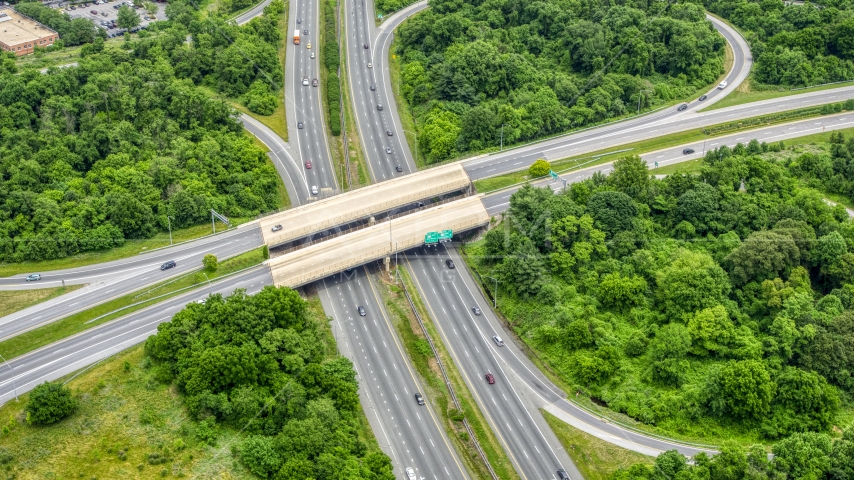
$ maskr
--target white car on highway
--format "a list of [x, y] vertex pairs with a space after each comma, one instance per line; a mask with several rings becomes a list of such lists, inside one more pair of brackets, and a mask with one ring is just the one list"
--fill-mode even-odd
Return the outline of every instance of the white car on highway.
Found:
[[416, 480], [416, 476], [414, 470], [410, 467], [408, 467], [406, 468], [407, 480]]
[[718, 86], [717, 88], [720, 90], [721, 90], [725, 89], [728, 84], [727, 81], [722, 81]]

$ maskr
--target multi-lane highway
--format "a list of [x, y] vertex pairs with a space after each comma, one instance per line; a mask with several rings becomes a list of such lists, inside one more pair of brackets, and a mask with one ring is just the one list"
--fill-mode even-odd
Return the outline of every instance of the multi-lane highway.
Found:
[[408, 148], [389, 84], [387, 53], [388, 45], [388, 35], [394, 27], [414, 12], [426, 7], [426, 1], [422, 6], [412, 7], [388, 20], [383, 26], [384, 37], [377, 39], [379, 31], [374, 25], [375, 15], [372, 2], [368, 0], [353, 0], [345, 4], [346, 18], [346, 35], [347, 51], [346, 64], [352, 92], [351, 96], [360, 138], [368, 161], [369, 170], [373, 180], [378, 182], [416, 171], [416, 167]]
[[[706, 150], [724, 146], [733, 147], [738, 143], [746, 144], [753, 139], [763, 142], [771, 143], [813, 134], [854, 127], [854, 111], [788, 123], [709, 139], [702, 141], [697, 141], [641, 155], [650, 167], [653, 174], [656, 172], [652, 169], [657, 161], [659, 167], [685, 161], [701, 158]], [[510, 196], [519, 188], [513, 187], [496, 192], [483, 197], [484, 205], [492, 216], [508, 209]], [[568, 185], [588, 178], [595, 172], [609, 173], [613, 167], [613, 161], [559, 175]], [[550, 187], [556, 190], [564, 187], [562, 181], [544, 180], [532, 183], [538, 187]], [[686, 155], [682, 152], [686, 148], [694, 149], [694, 153]]]
[[[40, 282], [25, 282], [22, 276], [0, 279], [2, 287], [57, 287], [64, 280], [66, 284], [89, 284], [82, 289], [0, 318], [0, 340], [16, 335], [27, 330], [53, 321], [149, 285], [199, 269], [204, 255], [211, 253], [222, 259], [262, 246], [263, 242], [257, 226], [251, 226], [235, 229], [197, 241], [126, 259], [91, 266], [45, 273]], [[166, 260], [175, 260], [176, 267], [166, 270], [159, 269]]]
[[[564, 469], [574, 478], [582, 477], [539, 412], [526, 391], [521, 392], [514, 386], [520, 383], [499, 361], [500, 346], [492, 339], [495, 334], [504, 339], [509, 337], [481, 321], [482, 317], [474, 314], [472, 307], [478, 306], [485, 311], [489, 307], [475, 299], [472, 291], [460, 286], [459, 276], [464, 267], [450, 269], [445, 261], [450, 259], [444, 246], [413, 249], [405, 255], [420, 294], [436, 324], [442, 338], [474, 398], [522, 478], [529, 479], [554, 479], [558, 469]], [[493, 375], [494, 384], [488, 384], [486, 373]]]
[[[470, 478], [453, 447], [450, 443], [430, 402], [420, 405], [416, 402], [415, 393], [427, 394], [410, 365], [368, 271], [368, 267], [360, 267], [318, 282], [321, 301], [325, 311], [333, 318], [333, 330], [340, 352], [352, 360], [358, 374], [361, 401], [378, 442], [393, 460], [395, 472], [402, 478], [406, 468], [413, 468], [418, 478], [437, 479], [465, 479]], [[365, 315], [361, 316], [358, 311], [359, 306], [364, 309]]]
[[[308, 188], [308, 196], [298, 203], [333, 193], [337, 188], [335, 172], [326, 135], [325, 119], [321, 99], [321, 60], [319, 39], [320, 35], [319, 5], [317, 0], [295, 0], [290, 3], [289, 30], [283, 33], [289, 40], [285, 71], [285, 97], [288, 122], [289, 138], [299, 154], [302, 173]], [[297, 46], [292, 40], [295, 29], [299, 31], [300, 42]]]
[[211, 293], [231, 294], [237, 288], [245, 288], [248, 294], [256, 293], [272, 282], [269, 272], [266, 268], [259, 267], [241, 275], [229, 278], [216, 283], [212, 287], [207, 287], [181, 295], [47, 346], [22, 356], [11, 359], [0, 370], [0, 404], [15, 398], [15, 391], [20, 394], [30, 390], [41, 383], [59, 378], [143, 341], [156, 332], [158, 324], [169, 320], [188, 303], [204, 299]]
[[[467, 272], [461, 271], [454, 295], [422, 292], [434, 311], [464, 308], [474, 301], [485, 311], [483, 317], [459, 316], [437, 318], [456, 361], [521, 474], [527, 478], [550, 478], [561, 464], [575, 477], [576, 472], [535, 409], [540, 406], [581, 425], [605, 438], [617, 439], [646, 452], [675, 446], [607, 424], [562, 399], [564, 395], [544, 378], [506, 337], [507, 346], [499, 348], [483, 342], [489, 330], [501, 330]], [[324, 307], [341, 328], [336, 332], [342, 352], [353, 360], [360, 375], [360, 392], [379, 441], [394, 460], [397, 473], [410, 465], [426, 478], [466, 478], [465, 472], [428, 407], [415, 408], [404, 395], [419, 387], [416, 378], [409, 373], [405, 354], [378, 347], [395, 340], [381, 303], [369, 294], [370, 279], [361, 275], [318, 284]], [[854, 87], [834, 89], [705, 112], [697, 111], [729, 92], [747, 75], [751, 59], [744, 40], [715, 20], [715, 25], [731, 44], [735, 57], [733, 70], [727, 75], [728, 90], [711, 92], [706, 102], [693, 102], [685, 113], [671, 109], [464, 162], [472, 179], [526, 167], [537, 158], [554, 159], [613, 147], [635, 140], [771, 112], [847, 99], [854, 97]], [[391, 92], [387, 63], [388, 50], [394, 27], [412, 13], [426, 7], [424, 2], [409, 7], [375, 28], [373, 6], [366, 0], [355, 0], [344, 5], [348, 69], [359, 130], [375, 182], [414, 171], [414, 163], [405, 143]], [[301, 46], [289, 45], [285, 90], [291, 148], [264, 126], [244, 116], [244, 126], [270, 147], [272, 157], [289, 190], [294, 204], [303, 204], [311, 195], [310, 187], [335, 188], [334, 168], [330, 165], [318, 88], [310, 85], [320, 70], [319, 55], [312, 59], [319, 28], [316, 2], [292, 2], [287, 36], [300, 27]], [[142, 340], [200, 292], [194, 292], [136, 313], [10, 361], [14, 376], [8, 370], [0, 376], [0, 402], [13, 396], [12, 376], [19, 391], [27, 390], [39, 382], [58, 377]], [[134, 290], [155, 282], [162, 261], [181, 255], [178, 266], [198, 265], [203, 254], [213, 252], [221, 257], [261, 245], [258, 227], [252, 225], [227, 233], [131, 259], [57, 273], [68, 282], [91, 283], [93, 278], [112, 283], [108, 287], [84, 289], [46, 304], [66, 313], [120, 293], [113, 286]], [[818, 120], [827, 129], [851, 124], [843, 115], [773, 127], [784, 130], [737, 134], [743, 138], [778, 139], [816, 129]], [[265, 268], [225, 280], [215, 287], [226, 293], [241, 285], [253, 292], [271, 281]], [[506, 209], [509, 190], [483, 199], [492, 214]], [[426, 269], [433, 259], [424, 258], [424, 270], [417, 280], [444, 291], [448, 287]], [[448, 328], [465, 330], [476, 326], [484, 331], [476, 335], [448, 339]], [[653, 154], [660, 163], [692, 157], [678, 155], [671, 149]], [[486, 389], [478, 372], [487, 368], [496, 378], [498, 388]], [[368, 316], [349, 320], [358, 301], [368, 308]], [[25, 285], [21, 278], [0, 280], [0, 288], [16, 288]], [[485, 399], [499, 392], [510, 415]], [[488, 346], [490, 353], [471, 361], [462, 358]], [[375, 375], [379, 368], [394, 365], [402, 373]], [[40, 287], [57, 281], [56, 272], [41, 272], [46, 276]], [[45, 321], [34, 314], [27, 320], [14, 319], [14, 325]], [[262, 6], [240, 17], [241, 23], [261, 11]], [[585, 171], [566, 176], [570, 182], [584, 177]], [[309, 75], [309, 87], [301, 86], [304, 75]], [[304, 169], [305, 160], [313, 161], [311, 171]], [[736, 140], [732, 139], [714, 139], [722, 143]], [[608, 171], [608, 164], [594, 169]], [[368, 318], [377, 319], [374, 329]], [[412, 266], [422, 265], [420, 257]]]

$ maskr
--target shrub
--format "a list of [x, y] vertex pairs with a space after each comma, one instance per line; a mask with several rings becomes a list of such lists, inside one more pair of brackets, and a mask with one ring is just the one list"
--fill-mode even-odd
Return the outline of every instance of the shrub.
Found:
[[218, 267], [218, 261], [217, 257], [213, 254], [208, 254], [203, 257], [203, 261], [202, 261], [204, 268], [210, 272], [216, 271]]
[[67, 417], [73, 412], [76, 407], [76, 402], [72, 397], [70, 389], [58, 383], [51, 383], [47, 382], [38, 386], [31, 392], [29, 402], [25, 408], [27, 415], [27, 419], [29, 423], [39, 425], [47, 425], [55, 423]]
[[541, 177], [547, 175], [551, 169], [549, 162], [543, 159], [537, 159], [529, 168], [529, 173], [531, 177]]

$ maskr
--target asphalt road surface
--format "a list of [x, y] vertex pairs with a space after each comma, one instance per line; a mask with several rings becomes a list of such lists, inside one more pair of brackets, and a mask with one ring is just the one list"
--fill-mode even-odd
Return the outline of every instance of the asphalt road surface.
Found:
[[[301, 204], [310, 199], [315, 199], [337, 190], [334, 167], [332, 163], [326, 136], [326, 129], [321, 98], [320, 73], [321, 69], [319, 35], [320, 27], [319, 18], [319, 7], [316, 0], [297, 0], [290, 3], [289, 28], [286, 32], [288, 42], [285, 71], [285, 99], [290, 141], [295, 146], [299, 156], [299, 167], [303, 170], [302, 175], [309, 188], [307, 196], [297, 203]], [[300, 30], [300, 45], [293, 44], [293, 30]], [[316, 186], [317, 194], [312, 193], [311, 188]], [[313, 86], [314, 79], [318, 81], [318, 86]], [[303, 123], [303, 128], [299, 129], [299, 123]], [[309, 169], [306, 162], [312, 163]]]
[[[190, 272], [201, 268], [204, 255], [212, 253], [223, 259], [263, 245], [258, 227], [250, 225], [241, 229], [236, 229], [199, 241], [117, 261], [45, 274], [40, 282], [25, 282], [22, 277], [1, 279], [13, 286], [57, 287], [64, 278], [67, 284], [90, 284], [84, 288], [0, 318], [0, 341], [28, 330], [52, 322], [69, 315], [152, 284]], [[160, 266], [167, 260], [176, 260], [177, 267], [161, 271]]]
[[[360, 400], [378, 441], [393, 460], [394, 471], [399, 478], [405, 478], [405, 468], [414, 468], [417, 478], [436, 479], [465, 479], [469, 476], [459, 459], [428, 399], [424, 405], [418, 405], [414, 396], [417, 391], [426, 397], [426, 392], [410, 365], [368, 272], [368, 267], [360, 267], [320, 281], [320, 297], [325, 311], [333, 318], [333, 331], [340, 352], [352, 360], [358, 374]], [[361, 305], [365, 310], [366, 316], [360, 316], [357, 309]]]
[[781, 111], [846, 100], [854, 97], [854, 87], [838, 88], [740, 105], [699, 113], [694, 110], [679, 112], [674, 108], [610, 125], [592, 129], [496, 154], [464, 161], [465, 168], [473, 180], [480, 179], [526, 168], [537, 159], [555, 160], [618, 147], [630, 143], [678, 132]]
[[[570, 459], [534, 404], [522, 396], [515, 386], [521, 383], [499, 361], [499, 354], [504, 347], [498, 346], [492, 339], [493, 335], [507, 336], [482, 323], [482, 317], [474, 315], [471, 308], [480, 304], [468, 289], [458, 288], [459, 276], [463, 268], [450, 269], [445, 262], [449, 257], [444, 246], [409, 250], [405, 255], [421, 296], [437, 326], [443, 341], [480, 408], [522, 478], [527, 479], [555, 479], [558, 468], [564, 468], [573, 478], [582, 478], [580, 473]], [[494, 376], [495, 383], [490, 385], [484, 377], [488, 372]]]
[[367, 158], [370, 175], [374, 181], [379, 182], [416, 171], [405, 141], [391, 90], [388, 86], [387, 58], [388, 32], [418, 8], [411, 7], [383, 24], [383, 40], [377, 39], [378, 30], [374, 25], [375, 14], [372, 2], [365, 0], [354, 0], [345, 4], [346, 18], [346, 63], [359, 135]]
[[[653, 167], [657, 161], [659, 167], [702, 157], [706, 149], [712, 149], [724, 145], [733, 147], [738, 143], [746, 144], [753, 139], [763, 142], [771, 143], [813, 134], [854, 127], [854, 112], [847, 112], [838, 114], [809, 119], [760, 129], [736, 133], [703, 141], [697, 141], [641, 155], [651, 168], [651, 173], [655, 173]], [[509, 198], [519, 187], [514, 187], [493, 193], [483, 197], [484, 206], [491, 215], [499, 214], [509, 208]], [[588, 178], [595, 172], [600, 171], [607, 174], [613, 169], [613, 161], [559, 175], [568, 185]], [[548, 186], [556, 190], [563, 188], [564, 184], [560, 181], [544, 180], [532, 183], [536, 186], [541, 187]], [[685, 148], [692, 148], [696, 153], [686, 155], [682, 153]]]
[[230, 295], [236, 288], [244, 288], [249, 294], [258, 293], [264, 286], [273, 284], [268, 268], [259, 267], [245, 273], [214, 283], [212, 287], [207, 287], [184, 294], [52, 344], [25, 355], [11, 359], [0, 366], [0, 404], [14, 399], [16, 390], [19, 395], [46, 381], [54, 380], [144, 341], [157, 331], [157, 325], [170, 319], [188, 303], [204, 299], [211, 293]]

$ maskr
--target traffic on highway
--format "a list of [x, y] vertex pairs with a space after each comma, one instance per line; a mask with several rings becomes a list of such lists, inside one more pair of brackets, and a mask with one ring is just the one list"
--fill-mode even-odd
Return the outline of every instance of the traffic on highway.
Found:
[[[401, 252], [398, 265], [406, 267], [455, 365], [517, 474], [524, 479], [582, 479], [581, 473], [542, 416], [541, 408], [597, 438], [649, 455], [674, 448], [687, 456], [716, 450], [657, 438], [607, 422], [569, 400], [525, 355], [502, 324], [453, 245], [440, 244], [430, 249], [421, 245]], [[308, 284], [329, 316], [339, 353], [352, 361], [358, 376], [360, 401], [381, 448], [390, 456], [397, 478], [465, 479], [472, 478], [441, 420], [424, 384], [405, 353], [374, 280], [383, 269], [380, 256]], [[702, 111], [735, 90], [749, 75], [753, 61], [747, 41], [724, 21], [707, 16], [732, 49], [734, 63], [721, 82], [695, 100], [621, 121], [458, 162], [472, 181], [528, 168], [536, 159], [556, 160], [605, 150], [636, 141], [755, 116], [854, 98], [854, 87], [841, 87], [706, 111]], [[269, 239], [283, 236], [295, 226], [286, 222], [261, 219], [194, 241], [119, 260], [75, 268], [0, 278], [0, 289], [23, 289], [85, 284], [81, 289], [0, 318], [0, 340], [4, 340], [141, 288], [195, 271], [207, 253], [225, 259], [264, 245], [276, 247]], [[288, 142], [248, 114], [239, 117], [246, 130], [270, 148], [269, 156], [296, 208], [331, 196], [347, 203], [348, 193], [340, 191], [326, 133], [319, 57], [320, 6], [317, 0], [298, 0], [289, 4], [284, 92]], [[357, 0], [343, 4], [346, 68], [358, 135], [374, 184], [417, 174], [417, 161], [409, 147], [392, 92], [389, 50], [396, 26], [429, 6], [426, 1], [411, 4], [376, 26], [373, 1]], [[144, 341], [188, 303], [202, 301], [210, 294], [227, 295], [239, 288], [252, 295], [268, 285], [280, 284], [271, 271], [270, 262], [169, 299], [10, 360], [0, 374], [0, 403], [9, 401], [45, 381], [58, 379]], [[853, 126], [854, 115], [849, 112], [752, 130], [642, 153], [644, 162], [655, 167], [701, 158], [708, 149], [755, 140], [771, 142]], [[371, 241], [396, 254], [391, 215], [441, 208], [427, 192], [420, 198], [407, 200], [407, 205], [376, 209], [333, 225], [311, 228], [321, 217], [299, 218], [308, 233], [287, 239], [289, 249], [326, 241], [326, 233], [381, 226], [383, 234], [359, 242], [359, 248], [370, 250]], [[556, 190], [600, 172], [609, 173], [613, 163], [604, 163], [533, 183]], [[518, 185], [477, 198], [490, 217], [505, 211]], [[268, 0], [235, 18], [240, 25], [261, 14]], [[331, 259], [302, 259], [302, 263], [320, 264]], [[434, 221], [423, 224], [425, 231], [439, 229]], [[396, 195], [385, 191], [376, 198]]]

